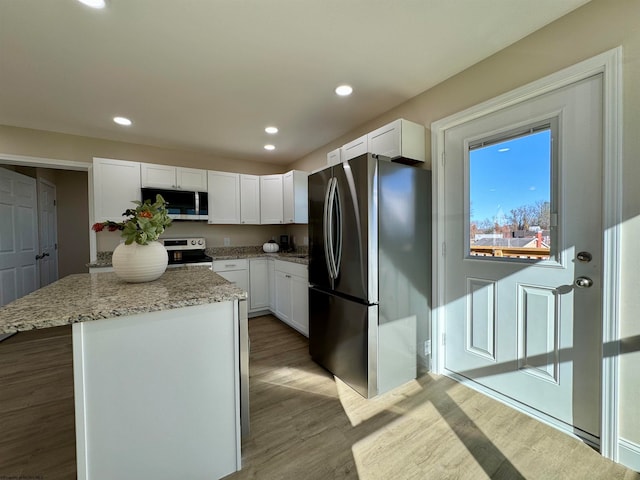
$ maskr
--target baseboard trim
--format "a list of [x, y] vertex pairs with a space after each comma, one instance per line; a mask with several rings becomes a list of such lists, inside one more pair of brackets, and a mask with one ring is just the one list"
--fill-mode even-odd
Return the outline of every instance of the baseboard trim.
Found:
[[619, 438], [618, 445], [618, 462], [627, 467], [640, 473], [640, 444], [628, 440], [623, 438]]

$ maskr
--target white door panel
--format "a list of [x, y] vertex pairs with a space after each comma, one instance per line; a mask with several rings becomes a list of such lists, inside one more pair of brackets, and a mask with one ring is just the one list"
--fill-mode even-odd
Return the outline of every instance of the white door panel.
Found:
[[[445, 161], [446, 299], [446, 342], [445, 369], [457, 373], [597, 438], [600, 434], [600, 393], [602, 253], [602, 77], [598, 75], [572, 85], [452, 128], [445, 132]], [[548, 120], [557, 124], [551, 149], [554, 161], [550, 171], [550, 259], [474, 257], [469, 217], [475, 207], [470, 199], [470, 146], [479, 139], [495, 137], [525, 125]], [[576, 288], [573, 283], [581, 275], [594, 281], [590, 288]], [[581, 250], [592, 254], [592, 262], [581, 262], [576, 257]], [[486, 180], [487, 190], [504, 187], [502, 179], [496, 187]], [[504, 173], [495, 171], [495, 179]]]
[[38, 252], [37, 213], [36, 180], [30, 177], [0, 168], [0, 282], [2, 287], [0, 291], [0, 305], [4, 305], [33, 291], [38, 287], [38, 272], [35, 258]]
[[39, 267], [40, 273], [39, 286], [43, 287], [57, 280], [58, 276], [57, 228], [56, 189], [55, 185], [39, 177], [37, 181], [38, 193], [38, 210], [39, 224], [38, 222], [39, 234], [40, 254]]

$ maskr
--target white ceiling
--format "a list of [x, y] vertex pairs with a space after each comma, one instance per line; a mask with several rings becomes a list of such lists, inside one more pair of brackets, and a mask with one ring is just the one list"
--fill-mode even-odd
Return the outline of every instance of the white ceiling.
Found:
[[[110, 0], [105, 10], [93, 10], [72, 0], [0, 0], [0, 124], [206, 152], [222, 156], [285, 164], [295, 160], [494, 53], [583, 4], [589, 0]], [[355, 88], [352, 97], [340, 98], [332, 92], [339, 83], [349, 83]], [[134, 125], [125, 129], [111, 121], [116, 114], [132, 118]], [[264, 127], [273, 124], [281, 129], [275, 137], [264, 134]], [[265, 143], [274, 143], [278, 149], [269, 153], [262, 148]]]

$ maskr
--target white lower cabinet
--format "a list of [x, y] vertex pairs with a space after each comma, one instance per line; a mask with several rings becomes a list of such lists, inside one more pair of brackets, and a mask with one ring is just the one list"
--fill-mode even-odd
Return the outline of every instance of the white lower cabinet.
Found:
[[298, 331], [308, 337], [308, 266], [302, 264], [270, 258], [258, 257], [259, 258], [228, 260], [218, 260], [213, 262], [213, 270], [221, 276], [244, 290], [248, 292], [248, 301], [249, 313], [254, 313], [269, 310], [279, 319]]
[[293, 327], [308, 337], [309, 333], [309, 327], [308, 296], [308, 275], [301, 277], [293, 274], [290, 278], [291, 312], [290, 320]]
[[269, 309], [270, 304], [269, 273], [268, 265], [270, 260], [263, 258], [249, 259], [249, 288], [250, 292], [249, 305], [249, 311], [251, 312]]
[[278, 318], [306, 336], [308, 336], [308, 267], [305, 265], [279, 260], [275, 260], [274, 271], [275, 269], [275, 304], [273, 312]]
[[291, 298], [290, 277], [292, 276], [281, 271], [275, 271], [275, 310], [274, 312], [277, 317], [286, 323], [291, 324]]
[[213, 271], [238, 287], [248, 292], [249, 294], [249, 278], [248, 263], [246, 259], [233, 259], [229, 260], [218, 260], [213, 262]]
[[269, 296], [269, 308], [272, 312], [275, 311], [275, 260], [272, 258], [267, 259], [268, 264], [267, 269], [268, 267], [268, 274]]

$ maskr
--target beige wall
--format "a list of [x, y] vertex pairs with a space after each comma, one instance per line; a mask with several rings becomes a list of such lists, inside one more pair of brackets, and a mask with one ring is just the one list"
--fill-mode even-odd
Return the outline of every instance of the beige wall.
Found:
[[89, 214], [88, 201], [78, 201], [88, 197], [88, 172], [59, 170], [48, 170], [55, 173], [53, 182], [56, 186], [57, 207], [59, 279], [71, 274], [88, 272], [86, 265], [90, 260], [89, 243], [89, 231], [87, 227], [89, 220]]
[[198, 152], [169, 149], [137, 144], [43, 131], [0, 125], [0, 153], [58, 159], [91, 163], [93, 157], [100, 157], [143, 162], [243, 173], [258, 174], [284, 173], [286, 170], [281, 166], [266, 163], [226, 158]]
[[[623, 151], [624, 160], [622, 245], [621, 336], [627, 338], [640, 335], [640, 256], [637, 245], [640, 234], [640, 191], [637, 186], [640, 175], [640, 87], [640, 0], [593, 0], [586, 5], [487, 59], [403, 104], [292, 164], [288, 167], [311, 171], [325, 165], [327, 152], [394, 119], [401, 117], [429, 126], [433, 122], [504, 93], [617, 46], [623, 45], [623, 100], [624, 104]], [[640, 409], [637, 402], [640, 397], [640, 376], [637, 372], [640, 364], [640, 340], [626, 340], [625, 350], [636, 350], [621, 357], [620, 435], [624, 438], [640, 444]], [[427, 155], [430, 159], [430, 137], [427, 141]]]
[[[218, 157], [198, 152], [182, 151], [73, 135], [0, 125], [0, 164], [3, 154], [20, 155], [60, 160], [91, 163], [94, 157], [101, 157], [160, 164], [261, 175], [287, 171], [280, 165]], [[169, 229], [165, 235], [175, 237], [185, 235], [205, 237], [209, 246], [224, 246], [224, 238], [229, 238], [232, 246], [261, 245], [272, 238], [287, 233], [286, 227], [268, 226], [260, 226], [208, 225], [204, 222], [176, 222], [176, 226]], [[64, 268], [59, 273], [78, 273], [80, 257], [85, 258], [84, 249], [78, 249], [79, 244], [78, 239], [86, 237], [82, 235], [67, 235], [69, 224], [63, 229], [59, 229], [59, 243], [61, 252], [76, 252], [78, 256], [74, 259], [65, 255], [62, 259]], [[64, 203], [59, 206], [58, 213], [63, 219], [78, 214], [77, 208], [88, 205], [88, 195], [86, 185], [82, 188], [76, 188], [65, 182], [64, 191], [58, 190], [58, 195], [63, 195]], [[97, 237], [97, 251], [112, 251], [120, 240], [117, 234], [100, 233]], [[52, 173], [49, 179], [55, 183], [57, 177]], [[89, 256], [87, 252], [85, 263], [89, 263]], [[83, 225], [88, 225], [88, 215]], [[18, 171], [26, 167], [15, 167]], [[88, 252], [88, 236], [86, 236], [87, 248]], [[46, 173], [46, 169], [39, 169]]]
[[[205, 222], [175, 221], [165, 231], [161, 238], [191, 237], [204, 237], [208, 247], [215, 247], [224, 246], [224, 239], [229, 238], [230, 246], [258, 246], [272, 239], [278, 241], [279, 235], [287, 233], [286, 226], [270, 225], [209, 225]], [[104, 232], [97, 234], [97, 251], [113, 251], [122, 239], [119, 232]]]

